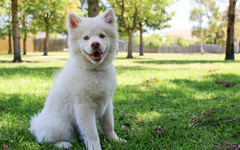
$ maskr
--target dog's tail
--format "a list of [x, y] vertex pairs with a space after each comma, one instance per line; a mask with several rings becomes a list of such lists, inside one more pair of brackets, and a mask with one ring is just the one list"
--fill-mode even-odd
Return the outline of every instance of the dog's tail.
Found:
[[29, 132], [30, 131], [34, 136], [36, 132], [36, 127], [38, 123], [37, 119], [38, 121], [38, 117], [39, 113], [37, 114], [35, 114], [35, 115], [31, 117], [30, 124]]

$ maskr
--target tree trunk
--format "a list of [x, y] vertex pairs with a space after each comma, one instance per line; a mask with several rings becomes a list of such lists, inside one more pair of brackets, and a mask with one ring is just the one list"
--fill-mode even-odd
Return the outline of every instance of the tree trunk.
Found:
[[26, 50], [27, 36], [27, 32], [23, 33], [26, 35], [24, 35], [23, 48], [23, 55], [26, 55]]
[[142, 36], [143, 32], [142, 25], [143, 24], [139, 23], [140, 31], [140, 56], [143, 56], [143, 34]]
[[98, 15], [99, 11], [99, 0], [87, 0], [88, 4], [88, 17], [94, 17]]
[[201, 31], [200, 36], [201, 40], [200, 49], [202, 56], [205, 52], [203, 48], [203, 31]]
[[46, 34], [44, 46], [44, 56], [47, 56], [48, 54], [48, 50], [49, 36], [49, 28], [47, 24], [46, 26]]
[[234, 60], [234, 30], [235, 14], [236, 0], [229, 0], [228, 17], [227, 35], [227, 39], [226, 50], [225, 60]]
[[18, 16], [18, 1], [16, 0], [12, 0], [12, 25], [13, 37], [13, 41], [14, 57], [13, 62], [22, 62], [21, 58], [20, 47], [20, 36], [19, 31]]
[[132, 38], [133, 34], [133, 30], [129, 30], [128, 32], [129, 36], [128, 51], [127, 59], [128, 58], [133, 58], [132, 54], [133, 44], [133, 36]]
[[8, 54], [12, 54], [12, 42], [11, 37], [12, 39], [11, 32], [9, 32], [8, 40], [9, 48]]

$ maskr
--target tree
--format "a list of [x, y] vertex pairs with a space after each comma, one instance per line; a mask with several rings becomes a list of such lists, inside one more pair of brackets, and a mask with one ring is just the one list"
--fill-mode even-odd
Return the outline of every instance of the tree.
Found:
[[12, 23], [13, 39], [13, 43], [14, 53], [14, 57], [13, 62], [22, 62], [21, 58], [20, 47], [20, 36], [19, 31], [18, 16], [18, 0], [12, 0]]
[[139, 25], [140, 39], [139, 37], [140, 45], [139, 49], [140, 47], [139, 52], [140, 54], [138, 55], [143, 56], [143, 45], [144, 47], [143, 42], [143, 27], [141, 26], [143, 26], [141, 22], [140, 21]]
[[[138, 23], [139, 26], [138, 26], [140, 33], [140, 56], [144, 55], [143, 54], [143, 37], [142, 35], [144, 31], [143, 29], [143, 25], [145, 28], [149, 28], [154, 30], [159, 29], [163, 29], [169, 27], [168, 21], [171, 19], [174, 14], [174, 12], [168, 13], [166, 11], [166, 7], [173, 3], [171, 1], [153, 0], [151, 1], [143, 1], [143, 5], [144, 5], [142, 11], [139, 12]], [[144, 4], [146, 4], [147, 2], [147, 5]]]
[[70, 1], [62, 0], [47, 0], [49, 1], [41, 0], [36, 0], [31, 2], [31, 6], [34, 10], [33, 14], [33, 18], [35, 23], [34, 25], [38, 27], [39, 31], [42, 31], [46, 33], [44, 45], [44, 54], [42, 55], [46, 56], [48, 53], [49, 34], [52, 33], [60, 33], [66, 30], [65, 24], [66, 20], [66, 11], [72, 2], [71, 0]]
[[143, 55], [143, 39], [142, 35], [144, 31], [144, 28], [160, 29], [169, 26], [165, 23], [171, 18], [172, 14], [172, 13], [168, 15], [165, 10], [167, 5], [168, 6], [173, 2], [170, 0], [166, 1], [158, 0], [154, 0], [150, 1], [146, 0], [109, 0], [109, 2], [114, 10], [119, 19], [118, 23], [119, 27], [120, 35], [125, 35], [127, 32], [128, 38], [128, 53], [127, 58], [133, 58], [132, 54], [133, 42], [133, 35], [135, 31], [136, 33], [137, 28], [139, 29], [140, 33], [140, 55]]
[[20, 29], [20, 38], [22, 35], [23, 39], [23, 55], [27, 55], [26, 54], [27, 48], [26, 50], [27, 40], [28, 34], [31, 33], [35, 34], [37, 33], [37, 29], [35, 27], [32, 22], [33, 20], [33, 15], [32, 15], [34, 12], [33, 8], [31, 6], [31, 0], [23, 0], [25, 1], [21, 1], [21, 3], [19, 5], [19, 9], [20, 13], [19, 18], [20, 21], [19, 22], [21, 26]]
[[98, 15], [99, 11], [99, 0], [87, 0], [88, 6], [88, 17], [94, 17]]
[[225, 26], [226, 26], [224, 18], [226, 18], [220, 13], [219, 8], [220, 7], [216, 5], [216, 0], [209, 0], [204, 2], [205, 9], [207, 13], [206, 14], [208, 21], [208, 27], [205, 29], [204, 34], [205, 40], [209, 43], [215, 44], [219, 44], [223, 42], [221, 40], [225, 39]]
[[23, 55], [26, 55], [26, 50], [27, 36], [28, 33], [27, 28], [27, 24], [26, 17], [24, 14], [22, 17], [22, 21], [21, 19], [22, 23], [22, 31], [24, 35], [23, 44]]
[[[200, 41], [204, 41], [207, 43], [224, 45], [226, 40], [226, 19], [226, 13], [224, 12], [220, 12], [219, 10], [219, 6], [216, 5], [216, 0], [193, 0], [193, 5], [195, 6], [191, 12], [190, 21], [192, 21], [196, 24], [193, 26], [194, 32], [193, 30], [192, 35], [196, 35], [199, 39], [202, 35], [202, 40]], [[207, 21], [207, 25], [203, 28], [201, 24], [198, 23], [204, 20], [205, 20], [206, 23]], [[197, 18], [201, 18], [198, 22]], [[198, 16], [198, 17], [195, 16], [199, 15]]]
[[[225, 11], [221, 13], [221, 17], [220, 22], [217, 27], [217, 29], [216, 36], [214, 42], [215, 40], [215, 44], [221, 45], [225, 45], [226, 44], [227, 30], [227, 11]], [[207, 31], [211, 32], [211, 28], [210, 30]]]
[[236, 4], [237, 0], [229, 0], [228, 17], [227, 35], [227, 39], [226, 50], [225, 60], [234, 60], [234, 30], [235, 16], [235, 12]]
[[190, 21], [192, 21], [198, 24], [194, 26], [193, 29], [194, 30], [192, 34], [198, 37], [198, 39], [199, 37], [201, 42], [201, 46], [200, 48], [201, 54], [204, 54], [205, 53], [203, 47], [203, 31], [204, 29], [202, 23], [203, 23], [203, 19], [205, 15], [205, 9], [204, 2], [207, 0], [193, 0], [193, 5], [196, 5], [193, 8], [193, 10], [191, 10], [190, 15]]
[[114, 10], [115, 10], [115, 14], [119, 16], [121, 20], [122, 23], [121, 24], [125, 30], [128, 34], [128, 53], [127, 58], [133, 58], [132, 54], [133, 44], [133, 34], [135, 31], [137, 27], [137, 20], [140, 9], [141, 11], [141, 6], [139, 2], [136, 0], [109, 0], [109, 2]]
[[1, 10], [0, 13], [1, 13], [0, 18], [1, 22], [0, 23], [0, 37], [4, 37], [4, 39], [7, 35], [8, 37], [8, 41], [9, 47], [8, 54], [12, 54], [12, 18], [11, 20], [12, 16], [11, 1], [9, 0], [5, 0], [7, 1], [2, 1], [0, 5]]

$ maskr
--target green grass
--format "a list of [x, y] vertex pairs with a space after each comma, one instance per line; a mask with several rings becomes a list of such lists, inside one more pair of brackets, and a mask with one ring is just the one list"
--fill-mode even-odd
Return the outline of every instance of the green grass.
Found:
[[[114, 98], [115, 132], [122, 138], [127, 140], [127, 143], [118, 143], [111, 141], [106, 141], [102, 133], [100, 133], [100, 138], [103, 149], [151, 150], [164, 149], [223, 149], [231, 146], [226, 142], [233, 143], [240, 143], [240, 61], [224, 61], [224, 55], [220, 54], [216, 55], [212, 54], [200, 55], [196, 54], [192, 55], [184, 54], [146, 54], [141, 58], [136, 52], [133, 59], [125, 59], [126, 53], [119, 53], [114, 63], [116, 67], [118, 84]], [[22, 58], [24, 62], [19, 64], [11, 63], [13, 56], [1, 53], [0, 58], [0, 145], [3, 149], [56, 149], [50, 144], [38, 144], [35, 139], [28, 130], [30, 117], [34, 114], [38, 112], [43, 108], [45, 99], [53, 83], [55, 74], [63, 67], [69, 54], [65, 52], [63, 53], [49, 53], [50, 56], [41, 56], [43, 53], [30, 53]], [[236, 86], [229, 87], [217, 84], [216, 81], [227, 81], [236, 83]], [[84, 149], [83, 142], [75, 140], [73, 149]], [[131, 126], [131, 130], [127, 133], [120, 127], [127, 123]], [[236, 59], [239, 59], [239, 55], [236, 55]]]

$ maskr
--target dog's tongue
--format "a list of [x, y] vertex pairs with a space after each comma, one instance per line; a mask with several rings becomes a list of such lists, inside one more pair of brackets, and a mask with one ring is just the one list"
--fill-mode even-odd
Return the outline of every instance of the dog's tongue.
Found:
[[98, 61], [102, 59], [102, 56], [100, 52], [95, 52], [92, 54], [90, 54], [91, 59], [95, 61]]

